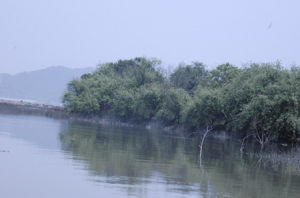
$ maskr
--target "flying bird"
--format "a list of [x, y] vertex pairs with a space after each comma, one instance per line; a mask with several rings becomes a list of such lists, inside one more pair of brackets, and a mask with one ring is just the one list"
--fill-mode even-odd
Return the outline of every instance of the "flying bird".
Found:
[[272, 22], [268, 25], [267, 30], [268, 30], [272, 28]]

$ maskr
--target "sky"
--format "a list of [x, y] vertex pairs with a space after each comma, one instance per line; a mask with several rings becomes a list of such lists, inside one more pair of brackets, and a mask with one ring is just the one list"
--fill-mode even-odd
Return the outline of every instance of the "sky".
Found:
[[300, 63], [300, 0], [294, 0], [105, 0], [0, 0], [0, 73], [15, 73], [45, 68], [49, 66], [65, 66], [74, 68], [95, 66], [101, 63], [140, 56], [160, 58], [165, 67], [175, 66], [182, 62], [189, 63], [196, 61], [204, 62], [208, 67], [214, 67], [225, 62], [229, 62], [238, 66], [253, 62], [265, 62], [280, 61], [286, 66]]

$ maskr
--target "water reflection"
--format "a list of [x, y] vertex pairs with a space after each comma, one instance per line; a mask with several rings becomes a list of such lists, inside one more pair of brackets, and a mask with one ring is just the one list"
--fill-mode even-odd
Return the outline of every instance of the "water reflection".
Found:
[[85, 125], [73, 123], [61, 129], [60, 139], [63, 150], [72, 153], [73, 159], [84, 163], [94, 181], [102, 183], [117, 184], [122, 184], [122, 188], [126, 189], [129, 194], [135, 193], [140, 196], [148, 190], [150, 185], [157, 184], [164, 185], [169, 192], [176, 192], [187, 195], [190, 194], [207, 197], [295, 197], [300, 191], [300, 179], [299, 175], [291, 174], [285, 167], [268, 164], [262, 167], [257, 166], [253, 157], [247, 156], [242, 160], [240, 157], [238, 145], [228, 141], [221, 141], [210, 139], [206, 142], [204, 150], [203, 170], [199, 169], [198, 158], [198, 146], [199, 142], [196, 140], [169, 136], [156, 131], [148, 131], [136, 129], [106, 127]]
[[284, 198], [297, 197], [300, 193], [300, 177], [299, 172], [294, 172], [290, 167], [280, 164], [267, 163], [257, 164], [257, 159], [252, 155], [245, 155], [242, 159], [239, 152], [239, 145], [231, 141], [208, 139], [204, 146], [202, 166], [200, 169], [198, 160], [199, 150], [199, 140], [182, 138], [157, 131], [149, 131], [141, 129], [110, 127], [91, 125], [33, 116], [0, 115], [0, 150], [9, 150], [10, 152], [0, 154], [0, 183], [1, 197], [30, 197], [35, 198], [48, 196], [49, 197], [108, 197], [202, 197], [206, 198], [223, 197], [233, 197], [254, 198], [265, 197]]

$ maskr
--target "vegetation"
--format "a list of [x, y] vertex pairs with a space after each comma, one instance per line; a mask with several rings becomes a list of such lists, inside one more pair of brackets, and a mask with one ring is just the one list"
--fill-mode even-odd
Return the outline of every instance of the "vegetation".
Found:
[[124, 121], [144, 123], [151, 122], [158, 122], [165, 126], [183, 126], [191, 131], [203, 128], [223, 128], [243, 138], [250, 137], [258, 141], [263, 149], [264, 145], [270, 141], [297, 142], [300, 138], [300, 68], [296, 67], [289, 69], [283, 68], [280, 63], [253, 64], [243, 68], [239, 68], [228, 63], [219, 66], [212, 70], [207, 70], [202, 63], [194, 63], [190, 65], [180, 65], [169, 77], [160, 72], [161, 62], [155, 59], [137, 58], [129, 60], [121, 60], [117, 62], [100, 65], [97, 71], [91, 74], [86, 74], [68, 84], [68, 89], [63, 98], [64, 107], [70, 112], [82, 114], [88, 116], [110, 116]]

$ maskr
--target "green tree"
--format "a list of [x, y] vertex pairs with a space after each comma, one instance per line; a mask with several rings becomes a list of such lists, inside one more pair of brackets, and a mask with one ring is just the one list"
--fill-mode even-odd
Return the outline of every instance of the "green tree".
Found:
[[228, 63], [220, 65], [217, 68], [210, 71], [208, 77], [208, 82], [209, 86], [214, 87], [220, 87], [225, 85], [226, 84], [230, 83], [233, 79], [239, 75], [240, 70], [236, 67]]
[[69, 112], [76, 113], [81, 113], [87, 115], [101, 115], [111, 113], [123, 119], [126, 119], [133, 115], [134, 109], [133, 101], [137, 94], [138, 96], [142, 95], [136, 93], [143, 90], [141, 87], [155, 83], [162, 84], [166, 81], [163, 76], [157, 69], [161, 62], [155, 59], [135, 58], [136, 59], [124, 60], [120, 60], [115, 63], [107, 63], [100, 65], [95, 73], [82, 75], [81, 79], [76, 79], [69, 83], [68, 88], [64, 95], [63, 100], [64, 105]]
[[221, 93], [219, 90], [215, 89], [209, 89], [199, 86], [195, 93], [194, 99], [193, 102], [187, 109], [185, 117], [185, 125], [194, 129], [207, 127], [212, 128], [215, 126], [220, 124], [223, 120], [224, 115], [223, 117], [221, 106]]
[[177, 88], [181, 88], [187, 91], [187, 92], [192, 93], [202, 81], [204, 81], [206, 76], [208, 75], [208, 72], [203, 64], [198, 62], [196, 62], [191, 65], [181, 65], [171, 74], [170, 78], [170, 82], [173, 87]]
[[99, 116], [110, 115], [125, 121], [136, 121], [140, 122], [159, 121], [165, 125], [182, 125], [190, 129], [211, 128], [222, 127], [235, 132], [242, 137], [252, 137], [260, 143], [262, 150], [267, 142], [274, 141], [300, 141], [300, 69], [296, 66], [289, 70], [282, 67], [280, 63], [254, 64], [240, 69], [228, 63], [218, 66], [215, 70], [207, 71], [202, 63], [194, 63], [190, 65], [182, 65], [172, 73], [168, 83], [163, 74], [159, 71], [160, 61], [155, 59], [137, 58], [128, 60], [121, 60], [117, 62], [102, 64], [93, 74], [86, 74], [81, 77], [70, 82], [63, 98], [64, 107], [71, 113], [79, 113], [83, 115], [95, 115]]
[[182, 89], [181, 89], [172, 88], [167, 91], [161, 108], [157, 114], [156, 116], [156, 120], [160, 121], [165, 124], [168, 125], [177, 125], [182, 124], [183, 120], [184, 112], [184, 108], [189, 105], [190, 105], [192, 99], [187, 92]]
[[299, 136], [299, 100], [296, 96], [297, 91], [291, 83], [291, 73], [285, 69], [283, 69], [279, 63], [275, 64], [253, 64], [248, 68], [243, 69], [239, 77], [235, 79], [232, 83], [227, 86], [224, 92], [225, 101], [227, 107], [227, 111], [231, 116], [232, 121], [229, 127], [236, 131], [241, 132], [253, 133], [253, 137], [260, 143], [262, 149], [266, 143], [277, 138], [277, 139], [287, 138], [294, 139]]
[[124, 120], [129, 120], [133, 118], [134, 112], [134, 108], [135, 108], [134, 104], [136, 100], [134, 91], [131, 89], [117, 89], [115, 92], [115, 96], [113, 100], [113, 109], [114, 115]]
[[136, 99], [134, 105], [134, 111], [135, 119], [141, 121], [149, 121], [154, 117], [161, 107], [163, 102], [164, 96], [164, 91], [163, 87], [159, 84], [151, 84], [149, 85], [143, 86], [138, 89], [136, 95]]

